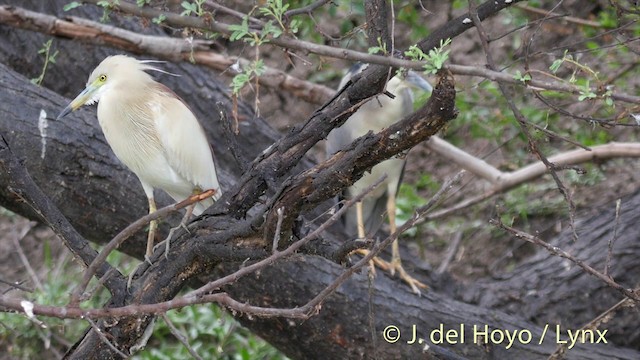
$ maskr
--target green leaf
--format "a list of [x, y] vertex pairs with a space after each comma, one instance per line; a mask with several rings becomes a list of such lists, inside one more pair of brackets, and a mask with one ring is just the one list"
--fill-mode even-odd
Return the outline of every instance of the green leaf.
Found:
[[191, 3], [187, 1], [183, 1], [181, 4], [181, 6], [185, 9], [181, 14], [181, 16], [190, 16], [192, 13], [197, 14], [198, 12], [198, 8], [196, 4]]
[[608, 106], [612, 107], [614, 103], [613, 102], [612, 98], [611, 97], [607, 97], [605, 98], [605, 102]]
[[80, 7], [82, 4], [80, 2], [76, 1], [73, 1], [63, 6], [63, 10], [66, 12], [78, 7]]
[[531, 80], [531, 78], [530, 74], [528, 74], [522, 75], [520, 71], [518, 69], [514, 75], [514, 79], [519, 81], [523, 82], [523, 83]]
[[236, 41], [241, 39], [247, 35], [249, 34], [248, 17], [244, 16], [242, 23], [240, 25], [234, 24], [230, 25], [229, 28], [232, 32], [229, 38], [232, 41]]
[[283, 32], [281, 28], [275, 26], [272, 21], [268, 21], [268, 22], [264, 24], [261, 34], [261, 40], [265, 40], [266, 39], [270, 36], [273, 38], [277, 38], [282, 35]]
[[551, 72], [555, 74], [557, 72], [564, 61], [564, 59], [556, 59], [549, 68], [551, 71]]
[[166, 16], [164, 14], [160, 14], [159, 16], [152, 19], [152, 22], [158, 25], [159, 25], [165, 21], [166, 20]]
[[264, 74], [266, 71], [266, 66], [263, 60], [264, 59], [258, 59], [253, 65], [253, 72], [254, 72], [256, 76], [260, 76]]
[[250, 78], [248, 74], [246, 73], [240, 73], [235, 76], [232, 80], [231, 86], [232, 88], [232, 93], [234, 94], [238, 94], [243, 87], [249, 82]]

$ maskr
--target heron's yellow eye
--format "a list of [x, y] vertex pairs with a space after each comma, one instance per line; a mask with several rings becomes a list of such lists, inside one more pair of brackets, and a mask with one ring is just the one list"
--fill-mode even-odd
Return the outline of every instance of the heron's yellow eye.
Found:
[[98, 78], [99, 82], [100, 82], [104, 83], [107, 79], [107, 76], [104, 74], [100, 75]]

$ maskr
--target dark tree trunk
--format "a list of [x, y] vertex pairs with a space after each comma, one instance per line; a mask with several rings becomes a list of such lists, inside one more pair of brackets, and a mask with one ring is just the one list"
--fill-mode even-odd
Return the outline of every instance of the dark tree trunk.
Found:
[[[618, 293], [573, 267], [567, 270], [567, 262], [542, 253], [505, 279], [487, 279], [470, 288], [455, 283], [446, 276], [430, 281], [431, 289], [418, 298], [403, 284], [380, 273], [370, 290], [366, 276], [357, 273], [323, 304], [317, 316], [305, 321], [285, 319], [259, 319], [236, 315], [241, 322], [293, 358], [409, 358], [538, 359], [553, 352], [557, 344], [552, 330], [539, 345], [544, 323], [566, 325], [575, 328], [621, 297]], [[0, 132], [8, 141], [14, 153], [20, 157], [36, 182], [87, 239], [103, 244], [131, 222], [146, 213], [146, 202], [137, 179], [119, 163], [107, 145], [98, 126], [93, 109], [84, 109], [61, 121], [52, 120], [68, 101], [54, 92], [72, 96], [81, 90], [89, 72], [109, 51], [64, 40], [55, 40], [60, 52], [57, 64], [48, 70], [45, 83], [52, 91], [34, 86], [14, 70], [33, 78], [41, 68], [35, 54], [45, 38], [41, 35], [0, 26], [0, 61], [10, 67], [0, 66]], [[140, 279], [139, 288], [152, 283], [164, 284], [134, 301], [151, 302], [173, 297], [183, 284], [178, 281], [189, 261], [199, 267], [201, 280], [235, 270], [239, 259], [264, 256], [263, 247], [245, 247], [236, 243], [241, 238], [260, 238], [259, 234], [234, 234], [235, 218], [220, 216], [198, 220], [198, 231], [191, 237], [183, 235], [174, 243], [165, 273], [151, 272]], [[342, 266], [319, 256], [298, 254], [224, 288], [234, 298], [254, 305], [288, 307], [303, 305], [345, 270]], [[230, 103], [214, 74], [188, 64], [168, 65], [168, 70], [185, 75], [179, 78], [163, 77], [162, 81], [186, 99], [203, 122], [216, 152], [223, 186], [228, 187], [240, 177], [248, 163], [238, 164], [219, 135], [223, 132], [218, 116], [217, 101], [228, 111]], [[633, 278], [637, 271], [637, 244], [632, 231], [621, 231], [634, 224], [633, 201], [640, 201], [640, 195], [627, 201], [612, 262], [615, 279], [630, 287], [636, 285]], [[248, 162], [280, 136], [252, 114], [250, 108], [240, 105], [241, 129], [237, 140], [241, 145], [241, 157]], [[607, 227], [613, 223], [613, 217], [606, 211], [587, 221], [594, 228], [571, 251], [589, 264], [602, 264], [606, 252]], [[479, 346], [473, 337], [473, 325], [504, 330], [529, 330], [532, 336], [531, 345], [516, 341], [508, 351], [505, 343]], [[640, 358], [640, 351], [599, 345], [580, 345], [568, 352], [568, 358], [585, 359], [617, 358], [622, 359]], [[90, 331], [71, 353], [70, 358], [118, 358]], [[7, 175], [0, 172], [0, 204], [34, 219], [36, 215], [7, 188]], [[458, 343], [432, 344], [428, 334], [441, 326], [444, 330], [464, 328], [464, 342], [457, 337]], [[62, 15], [61, 6], [67, 1], [13, 1], [18, 5]], [[118, 325], [119, 345], [134, 344], [140, 335], [139, 330]], [[121, 250], [140, 258], [145, 240], [140, 236], [125, 243]], [[397, 326], [401, 332], [400, 341], [391, 344], [383, 339], [382, 330], [391, 325]], [[49, 121], [44, 139], [38, 127], [42, 109]], [[411, 343], [413, 326], [429, 345]], [[637, 332], [630, 332], [631, 320], [619, 329], [637, 338]], [[324, 241], [333, 249], [339, 244], [328, 234]], [[304, 159], [302, 166], [307, 169], [312, 162]], [[216, 236], [217, 241], [206, 240], [205, 236]], [[456, 301], [450, 296], [456, 288]], [[596, 226], [600, 220], [606, 225]]]
[[[539, 251], [536, 255], [510, 272], [497, 279], [485, 279], [463, 290], [458, 296], [460, 300], [488, 308], [498, 309], [540, 325], [558, 323], [569, 329], [579, 328], [623, 299], [622, 295], [594, 277], [586, 275], [583, 270], [566, 259], [551, 256], [545, 251]], [[627, 288], [635, 288], [639, 285], [638, 276], [640, 272], [638, 233], [640, 192], [621, 200], [620, 218], [616, 220], [615, 203], [586, 215], [576, 224], [580, 241], [574, 242], [570, 231], [565, 231], [552, 243], [599, 271], [604, 271], [607, 262], [608, 244], [617, 232], [613, 245], [609, 274], [616, 282]], [[636, 348], [640, 347], [640, 316], [636, 308], [625, 307], [617, 312], [615, 316], [602, 327], [609, 330], [608, 339], [616, 343]]]

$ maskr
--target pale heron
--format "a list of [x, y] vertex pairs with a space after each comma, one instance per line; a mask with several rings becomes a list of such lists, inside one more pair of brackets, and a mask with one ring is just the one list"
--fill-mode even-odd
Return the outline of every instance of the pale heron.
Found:
[[[156, 211], [153, 188], [163, 189], [176, 201], [181, 201], [196, 193], [214, 189], [213, 199], [209, 198], [197, 203], [193, 209], [193, 214], [199, 215], [222, 195], [216, 172], [212, 149], [198, 120], [183, 100], [167, 87], [153, 79], [146, 71], [162, 71], [151, 65], [154, 61], [141, 61], [125, 55], [117, 55], [105, 58], [89, 76], [86, 87], [59, 115], [59, 119], [82, 106], [98, 103], [97, 114], [98, 120], [107, 141], [118, 158], [139, 178], [149, 203], [149, 213]], [[152, 220], [149, 227], [146, 255], [148, 259], [152, 253], [157, 222]]]
[[[332, 155], [357, 139], [370, 131], [377, 132], [393, 124], [412, 112], [413, 108], [413, 95], [411, 87], [431, 92], [432, 88], [428, 82], [411, 70], [403, 74], [397, 75], [390, 79], [385, 89], [396, 97], [392, 99], [386, 95], [379, 95], [361, 106], [342, 126], [333, 130], [327, 138], [327, 154]], [[396, 231], [395, 217], [396, 209], [395, 201], [398, 189], [402, 179], [406, 161], [402, 155], [384, 161], [378, 164], [345, 191], [345, 197], [353, 197], [369, 187], [386, 175], [385, 181], [372, 191], [360, 202], [346, 213], [345, 224], [348, 232], [362, 238], [367, 235], [374, 236], [384, 222], [385, 212], [388, 217], [391, 233]], [[392, 259], [389, 264], [376, 258], [376, 264], [386, 269], [393, 275], [397, 271], [400, 277], [411, 287], [414, 292], [419, 293], [419, 288], [427, 287], [409, 275], [403, 268], [400, 256], [397, 240], [392, 244]], [[354, 66], [342, 80], [338, 88], [344, 87], [353, 75], [363, 70], [363, 66], [359, 64]]]

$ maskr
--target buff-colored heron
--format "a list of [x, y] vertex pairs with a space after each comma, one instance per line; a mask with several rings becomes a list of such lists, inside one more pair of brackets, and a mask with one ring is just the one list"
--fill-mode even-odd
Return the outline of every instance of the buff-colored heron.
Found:
[[[146, 71], [163, 71], [151, 65], [155, 61], [143, 61], [124, 55], [118, 55], [105, 58], [93, 71], [89, 77], [85, 89], [58, 115], [59, 119], [82, 106], [97, 103], [97, 117], [106, 139], [117, 157], [139, 178], [149, 203], [149, 213], [156, 211], [154, 188], [165, 190], [175, 201], [181, 201], [197, 193], [208, 190], [214, 190], [213, 199], [208, 198], [196, 204], [192, 209], [194, 215], [199, 215], [222, 195], [217, 177], [212, 150], [201, 125], [184, 101], [166, 86], [154, 80]], [[153, 250], [157, 221], [151, 221], [149, 228], [146, 257], [150, 258]]]
[[[404, 75], [400, 74], [390, 79], [385, 89], [396, 97], [392, 99], [386, 95], [377, 96], [361, 106], [342, 126], [333, 130], [327, 138], [327, 154], [332, 155], [357, 139], [370, 131], [378, 132], [398, 121], [413, 111], [413, 88], [431, 92], [432, 88], [428, 82], [414, 72], [409, 71]], [[376, 165], [372, 169], [345, 191], [346, 197], [353, 197], [368, 188], [385, 175], [385, 180], [353, 208], [348, 210], [344, 220], [348, 232], [363, 239], [366, 235], [373, 236], [378, 231], [384, 222], [385, 212], [389, 220], [391, 234], [396, 231], [395, 215], [396, 209], [395, 201], [398, 189], [402, 179], [406, 160], [402, 157], [396, 157], [384, 161]], [[408, 284], [415, 293], [420, 293], [419, 288], [425, 288], [426, 286], [408, 274], [403, 268], [397, 240], [392, 243], [392, 258], [390, 263], [376, 259], [375, 264], [388, 271], [393, 275], [397, 272], [400, 278]], [[342, 80], [339, 88], [345, 86], [352, 76], [363, 69], [363, 65], [355, 65]]]

